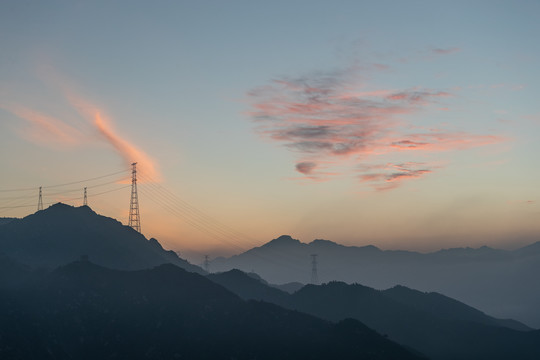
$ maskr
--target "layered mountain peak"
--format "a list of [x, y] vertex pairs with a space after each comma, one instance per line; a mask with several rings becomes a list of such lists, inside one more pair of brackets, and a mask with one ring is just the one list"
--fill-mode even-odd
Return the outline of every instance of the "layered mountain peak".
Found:
[[46, 215], [50, 216], [53, 214], [67, 214], [71, 215], [80, 214], [92, 214], [97, 215], [89, 206], [85, 205], [78, 207], [62, 203], [63, 202], [59, 202], [54, 204], [43, 210], [39, 211], [34, 214], [29, 216], [41, 216]]
[[336, 246], [343, 246], [341, 245], [340, 245], [335, 242], [329, 240], [323, 239], [316, 239], [307, 245], [320, 246], [329, 246], [327, 247]]
[[282, 235], [277, 238], [272, 240], [264, 245], [262, 246], [278, 246], [295, 245], [300, 244], [302, 243], [298, 240], [293, 238], [289, 235]]
[[56, 203], [44, 210], [35, 213], [17, 221], [13, 221], [0, 227], [0, 251], [22, 263], [34, 267], [54, 268], [76, 260], [84, 256], [99, 265], [117, 269], [132, 270], [149, 268], [166, 263], [172, 263], [187, 270], [203, 273], [201, 269], [180, 258], [172, 251], [165, 251], [156, 239], [147, 240], [142, 234], [112, 218], [100, 215], [87, 206], [76, 207], [60, 203]]

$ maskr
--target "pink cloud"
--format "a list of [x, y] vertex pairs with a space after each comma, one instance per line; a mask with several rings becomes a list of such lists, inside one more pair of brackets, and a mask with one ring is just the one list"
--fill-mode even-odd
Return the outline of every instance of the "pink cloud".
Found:
[[[405, 119], [413, 119], [427, 108], [440, 109], [440, 102], [453, 98], [451, 92], [416, 87], [402, 90], [391, 89], [355, 90], [366, 86], [362, 84], [358, 85], [357, 76], [353, 70], [314, 74], [295, 78], [277, 79], [266, 85], [250, 91], [248, 95], [252, 107], [248, 114], [256, 125], [256, 131], [265, 138], [279, 143], [300, 156], [302, 160], [296, 164], [296, 171], [316, 180], [323, 171], [317, 164], [323, 161], [330, 164], [356, 163], [387, 154], [412, 153], [462, 150], [502, 142], [504, 138], [493, 135], [477, 135], [462, 131], [451, 131], [441, 128], [424, 129]], [[402, 180], [420, 178], [432, 172], [433, 168], [418, 168], [409, 166], [392, 172], [377, 172], [363, 171], [360, 177], [361, 182], [368, 182], [378, 189], [395, 188]]]
[[370, 172], [360, 175], [359, 178], [360, 182], [367, 183], [378, 191], [390, 190], [396, 188], [403, 181], [411, 179], [416, 179], [433, 172], [433, 168], [427, 168], [427, 164], [422, 163], [408, 162], [409, 163], [393, 164], [387, 164], [384, 166], [378, 166], [364, 167], [364, 171], [377, 170], [377, 172]]
[[449, 97], [453, 96], [449, 93], [444, 91], [431, 91], [425, 90], [421, 91], [413, 90], [408, 90], [389, 95], [387, 99], [399, 101], [400, 100], [415, 104], [423, 103], [426, 104], [431, 100], [435, 98], [443, 97]]
[[500, 143], [507, 140], [505, 137], [494, 135], [476, 135], [461, 131], [462, 132], [449, 132], [438, 129], [432, 129], [424, 133], [419, 133], [409, 134], [406, 141], [410, 141], [416, 144], [423, 144], [423, 149], [431, 151], [443, 151], [462, 150]]
[[318, 165], [314, 162], [306, 161], [302, 162], [300, 162], [296, 164], [296, 170], [301, 173], [306, 175], [312, 173], [312, 172], [317, 166]]
[[48, 83], [55, 86], [61, 92], [73, 109], [78, 112], [83, 122], [92, 126], [92, 130], [98, 132], [100, 139], [104, 140], [114, 148], [125, 162], [128, 167], [132, 162], [137, 162], [137, 167], [139, 171], [144, 172], [148, 179], [152, 179], [155, 181], [161, 181], [161, 176], [159, 171], [157, 162], [149, 155], [127, 139], [121, 136], [114, 130], [112, 118], [105, 115], [105, 111], [81, 94], [82, 93], [75, 84], [53, 67], [46, 63], [41, 65], [38, 71], [43, 80]]
[[396, 172], [391, 174], [387, 176], [386, 181], [391, 182], [396, 181], [400, 181], [404, 179], [413, 178], [418, 178], [425, 174], [433, 172], [430, 170], [425, 169], [421, 169], [419, 170], [407, 170], [403, 172]]
[[99, 113], [95, 113], [94, 124], [100, 133], [118, 152], [127, 164], [128, 165], [136, 161], [138, 169], [146, 175], [146, 178], [150, 177], [152, 180], [160, 181], [160, 177], [158, 171], [157, 171], [155, 162], [145, 153], [126, 140], [117, 135], [111, 126]]
[[405, 148], [409, 149], [414, 148], [423, 148], [428, 146], [431, 144], [424, 142], [417, 142], [409, 140], [402, 140], [394, 142], [390, 145], [393, 147], [402, 149]]
[[134, 162], [138, 162], [138, 169], [146, 174], [148, 178], [159, 181], [161, 177], [158, 168], [157, 162], [151, 158], [148, 154], [114, 131], [110, 117], [104, 117], [104, 111], [81, 95], [79, 91], [74, 89], [78, 88], [53, 67], [45, 63], [40, 65], [37, 70], [42, 80], [63, 95], [69, 105], [81, 116], [72, 116], [68, 121], [53, 117], [33, 110], [27, 107], [9, 104], [0, 104], [0, 108], [4, 108], [20, 118], [28, 122], [31, 126], [28, 130], [23, 133], [24, 137], [34, 142], [51, 146], [75, 146], [85, 143], [100, 141], [106, 141], [116, 150], [128, 166]]
[[0, 107], [10, 112], [19, 118], [27, 122], [31, 126], [22, 133], [23, 137], [35, 143], [53, 146], [74, 146], [85, 142], [85, 136], [79, 129], [59, 119], [20, 105], [10, 105], [2, 104]]

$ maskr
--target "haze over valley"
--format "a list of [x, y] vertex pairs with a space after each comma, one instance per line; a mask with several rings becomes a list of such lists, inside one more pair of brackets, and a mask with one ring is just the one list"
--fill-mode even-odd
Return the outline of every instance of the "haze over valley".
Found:
[[256, 2], [247, 0], [150, 2], [146, 1], [3, 0], [0, 9], [0, 359], [281, 359], [419, 359], [448, 360], [540, 359], [540, 166], [540, 81], [539, 2], [531, 0], [466, 2], [314, 0]]

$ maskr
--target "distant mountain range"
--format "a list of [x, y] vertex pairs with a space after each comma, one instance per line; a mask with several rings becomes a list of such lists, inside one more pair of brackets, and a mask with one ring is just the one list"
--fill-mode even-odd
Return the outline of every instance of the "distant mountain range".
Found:
[[[384, 252], [374, 247], [352, 248], [321, 240], [306, 245], [285, 235], [234, 259], [246, 260], [248, 270], [260, 271], [265, 266], [282, 274], [284, 265], [290, 271], [289, 282], [281, 285], [271, 285], [254, 272], [247, 273], [237, 270], [203, 276], [204, 271], [162, 248], [157, 240], [147, 238], [117, 221], [97, 214], [89, 208], [57, 204], [24, 218], [5, 220], [0, 227], [0, 358], [35, 359], [105, 358], [266, 359], [357, 359], [420, 359], [425, 354], [434, 359], [540, 359], [540, 331], [533, 331], [518, 321], [493, 318], [469, 306], [437, 293], [424, 293], [398, 285], [382, 292], [366, 286], [333, 281], [321, 286], [303, 285], [294, 278], [299, 271], [309, 274], [309, 254], [318, 253], [320, 277], [324, 280], [329, 272], [328, 261], [342, 258], [342, 267], [357, 258], [365, 271], [372, 266], [393, 266], [392, 270], [414, 266], [411, 257], [428, 266], [423, 254], [407, 252]], [[499, 257], [491, 256], [492, 251], [465, 249], [434, 253], [440, 258], [430, 258], [434, 269], [441, 264], [452, 267], [481, 263], [492, 264], [508, 260], [508, 253], [495, 250]], [[533, 259], [540, 253], [534, 245], [512, 253], [512, 259]], [[288, 262], [302, 257], [306, 266]]]
[[424, 293], [401, 286], [381, 291], [357, 284], [350, 285], [340, 282], [333, 282], [323, 285], [308, 285], [291, 295], [268, 285], [261, 280], [237, 270], [232, 270], [224, 273], [208, 274], [208, 278], [246, 299], [262, 300], [278, 304], [286, 308], [300, 311], [333, 321], [354, 318], [403, 345], [416, 349], [435, 360], [445, 360], [458, 359], [462, 360], [529, 359], [540, 359], [540, 331], [534, 331], [517, 321], [496, 319], [462, 303], [437, 293]]
[[511, 318], [519, 320], [531, 326], [540, 328], [540, 283], [537, 278], [540, 273], [540, 242], [528, 246], [514, 251], [507, 251], [486, 247], [449, 249], [425, 254], [409, 251], [381, 250], [374, 246], [357, 247], [353, 246], [344, 246], [328, 240], [316, 240], [308, 244], [284, 235], [265, 244], [229, 258], [216, 258], [211, 265], [212, 270], [218, 272], [227, 271], [235, 268], [248, 272], [254, 271], [270, 283], [279, 284], [294, 282], [306, 283], [310, 281], [311, 269], [311, 254], [318, 254], [318, 276], [321, 282], [338, 281], [349, 283], [358, 283], [378, 289], [386, 289], [398, 285], [402, 285], [424, 291], [441, 293], [461, 301], [500, 318]]
[[26, 265], [36, 268], [54, 268], [76, 260], [83, 256], [87, 257], [94, 263], [111, 268], [129, 270], [145, 269], [166, 263], [171, 263], [193, 272], [204, 273], [202, 269], [178, 257], [174, 251], [165, 251], [156, 239], [147, 240], [143, 235], [113, 219], [97, 214], [87, 206], [75, 207], [59, 203], [21, 219], [11, 219], [0, 226], [0, 252]]
[[255, 301], [244, 301], [231, 292], [198, 274], [188, 272], [172, 264], [161, 265], [150, 270], [128, 271], [112, 270], [81, 260], [59, 268], [51, 272], [30, 272], [16, 264], [9, 270], [9, 263], [2, 269], [21, 280], [17, 284], [0, 282], [0, 359], [7, 359], [176, 359], [337, 359], [422, 359], [418, 355], [387, 339], [355, 320], [346, 320], [334, 323], [295, 311], [287, 310], [272, 304]]

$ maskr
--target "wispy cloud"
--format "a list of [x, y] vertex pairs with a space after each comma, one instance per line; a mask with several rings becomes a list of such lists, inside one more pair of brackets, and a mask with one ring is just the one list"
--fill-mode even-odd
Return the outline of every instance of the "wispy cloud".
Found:
[[24, 128], [21, 132], [21, 136], [32, 142], [43, 145], [57, 147], [78, 145], [85, 142], [85, 138], [83, 132], [70, 124], [56, 118], [23, 106], [14, 104], [0, 104], [0, 108], [12, 113], [20, 119], [25, 121], [29, 126]]
[[[477, 135], [462, 131], [450, 131], [441, 127], [424, 128], [413, 123], [412, 119], [429, 107], [441, 108], [441, 103], [453, 98], [452, 91], [414, 87], [406, 89], [365, 89], [355, 68], [339, 71], [314, 73], [294, 78], [277, 78], [266, 85], [254, 89], [247, 94], [252, 107], [248, 114], [256, 125], [256, 131], [263, 136], [279, 143], [299, 155], [295, 170], [312, 179], [317, 179], [323, 168], [319, 166], [323, 161], [328, 169], [333, 164], [352, 163], [351, 172], [355, 172], [354, 164], [376, 159], [383, 154], [462, 150], [503, 141], [502, 137], [491, 135]], [[391, 174], [366, 172], [360, 176], [361, 182], [366, 182], [378, 189], [395, 187], [403, 180], [423, 177], [434, 170], [429, 168], [410, 168], [411, 162], [404, 161], [401, 168]]]
[[311, 174], [313, 171], [317, 166], [318, 165], [314, 162], [306, 161], [302, 162], [300, 162], [296, 164], [296, 170], [301, 173], [307, 175]]
[[119, 135], [113, 128], [111, 117], [104, 115], [105, 111], [80, 94], [73, 83], [53, 67], [47, 64], [40, 64], [37, 70], [40, 78], [51, 88], [57, 90], [58, 94], [65, 99], [69, 109], [74, 115], [69, 118], [55, 117], [32, 109], [28, 106], [0, 103], [0, 107], [12, 113], [32, 126], [21, 134], [24, 138], [37, 144], [56, 147], [81, 145], [99, 141], [104, 141], [111, 145], [128, 165], [134, 162], [138, 162], [138, 169], [145, 173], [147, 177], [159, 181], [161, 177], [158, 168], [157, 162], [127, 139]]
[[62, 83], [61, 87], [64, 95], [73, 108], [97, 130], [101, 138], [113, 147], [123, 159], [127, 165], [137, 162], [138, 169], [145, 174], [147, 179], [152, 179], [156, 181], [161, 181], [161, 176], [158, 170], [158, 164], [152, 157], [128, 140], [117, 133], [114, 129], [113, 123], [110, 116], [106, 116], [104, 110], [95, 105], [89, 100], [82, 96], [65, 83]]
[[432, 99], [437, 98], [451, 97], [452, 95], [450, 93], [443, 91], [416, 90], [415, 90], [407, 90], [405, 91], [397, 92], [389, 95], [387, 98], [390, 100], [401, 101], [405, 101], [411, 104], [428, 104]]
[[122, 138], [115, 132], [110, 124], [97, 112], [94, 119], [94, 124], [100, 133], [119, 153], [127, 164], [137, 162], [138, 168], [151, 178], [159, 181], [160, 177], [155, 165], [155, 161], [146, 154], [126, 140]]
[[432, 172], [433, 168], [428, 168], [428, 164], [424, 163], [409, 162], [407, 163], [395, 164], [389, 163], [384, 166], [364, 166], [360, 167], [363, 174], [359, 176], [360, 181], [372, 185], [377, 190], [381, 191], [394, 189], [399, 186], [400, 182], [405, 180], [419, 178]]
[[444, 55], [456, 53], [461, 51], [461, 48], [457, 47], [452, 47], [448, 48], [433, 48], [431, 51], [435, 54], [440, 55]]
[[536, 205], [536, 200], [508, 200], [507, 203], [510, 204], [515, 205]]

